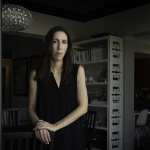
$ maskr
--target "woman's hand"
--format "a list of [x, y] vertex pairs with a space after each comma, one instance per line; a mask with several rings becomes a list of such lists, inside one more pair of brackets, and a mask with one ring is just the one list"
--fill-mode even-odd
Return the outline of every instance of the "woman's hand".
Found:
[[35, 130], [39, 130], [46, 129], [50, 131], [55, 132], [56, 130], [56, 126], [55, 125], [42, 120], [38, 121], [34, 129]]
[[45, 144], [49, 144], [50, 143], [52, 139], [51, 140], [51, 136], [48, 130], [46, 129], [43, 129], [39, 130], [35, 130], [35, 134], [36, 138], [40, 140], [41, 142]]

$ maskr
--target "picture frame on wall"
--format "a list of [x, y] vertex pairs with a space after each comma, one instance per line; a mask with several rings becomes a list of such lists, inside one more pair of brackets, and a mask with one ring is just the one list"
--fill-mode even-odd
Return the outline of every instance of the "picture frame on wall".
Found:
[[13, 95], [16, 96], [27, 96], [28, 94], [28, 87], [29, 71], [29, 59], [27, 58], [15, 58], [17, 59], [13, 59]]

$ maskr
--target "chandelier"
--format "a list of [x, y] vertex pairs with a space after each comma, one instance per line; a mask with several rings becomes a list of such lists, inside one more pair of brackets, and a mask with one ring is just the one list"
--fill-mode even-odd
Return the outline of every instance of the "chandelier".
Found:
[[8, 32], [11, 31], [19, 31], [23, 30], [27, 28], [31, 25], [32, 19], [32, 15], [29, 10], [21, 6], [12, 4], [5, 4], [2, 8], [2, 31]]

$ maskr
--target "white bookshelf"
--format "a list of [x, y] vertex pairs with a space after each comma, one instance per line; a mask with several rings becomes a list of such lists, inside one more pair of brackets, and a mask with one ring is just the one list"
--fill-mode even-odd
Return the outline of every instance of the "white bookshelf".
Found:
[[122, 137], [123, 137], [122, 133], [123, 117], [122, 119], [123, 113], [123, 41], [120, 37], [109, 35], [108, 36], [77, 42], [74, 45], [74, 52], [73, 59], [74, 63], [80, 64], [84, 64], [85, 68], [86, 78], [86, 83], [88, 91], [89, 101], [89, 109], [95, 110], [97, 112], [96, 123], [95, 129], [100, 130], [107, 132], [107, 142], [106, 144], [107, 150], [122, 150]]

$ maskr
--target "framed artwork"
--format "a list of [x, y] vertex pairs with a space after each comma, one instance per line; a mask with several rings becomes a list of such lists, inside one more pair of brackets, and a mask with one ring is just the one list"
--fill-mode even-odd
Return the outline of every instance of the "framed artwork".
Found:
[[15, 96], [20, 96], [18, 95], [27, 96], [28, 94], [28, 87], [29, 71], [29, 59], [27, 58], [16, 58], [18, 59], [13, 59], [13, 92]]

